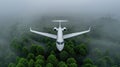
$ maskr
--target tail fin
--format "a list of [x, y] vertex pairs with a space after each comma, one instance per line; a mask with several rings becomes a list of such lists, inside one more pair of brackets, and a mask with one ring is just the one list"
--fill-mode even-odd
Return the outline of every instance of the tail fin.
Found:
[[61, 23], [64, 22], [68, 22], [68, 20], [52, 20], [52, 22], [59, 22], [59, 27], [61, 27]]

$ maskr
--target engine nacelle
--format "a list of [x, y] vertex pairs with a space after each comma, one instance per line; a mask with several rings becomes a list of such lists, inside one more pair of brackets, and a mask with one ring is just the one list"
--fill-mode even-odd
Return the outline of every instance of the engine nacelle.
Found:
[[67, 30], [66, 27], [62, 27], [64, 28], [61, 30], [66, 31]]
[[58, 30], [57, 27], [54, 27], [53, 30], [56, 31]]

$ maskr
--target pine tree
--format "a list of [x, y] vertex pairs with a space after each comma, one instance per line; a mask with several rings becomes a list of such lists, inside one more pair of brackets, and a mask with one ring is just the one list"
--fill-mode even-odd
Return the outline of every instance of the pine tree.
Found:
[[56, 66], [58, 62], [57, 58], [53, 55], [51, 55], [53, 54], [49, 55], [47, 59], [47, 63], [51, 63], [55, 66]]
[[28, 63], [28, 67], [34, 67], [35, 62], [34, 61], [32, 58]]

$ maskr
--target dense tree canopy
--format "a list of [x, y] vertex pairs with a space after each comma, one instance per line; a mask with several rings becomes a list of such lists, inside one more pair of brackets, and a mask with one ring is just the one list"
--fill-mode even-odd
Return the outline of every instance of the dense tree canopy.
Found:
[[52, 63], [55, 67], [57, 65], [58, 61], [56, 57], [54, 56], [56, 55], [51, 55], [53, 54], [49, 55], [47, 59], [47, 63]]
[[[39, 37], [33, 34], [28, 34], [28, 33], [22, 38], [21, 38], [22, 40], [17, 39], [15, 38], [12, 42], [10, 46], [13, 52], [11, 53], [4, 59], [0, 57], [0, 59], [5, 61], [6, 59], [8, 60], [6, 64], [4, 63], [4, 66], [2, 66], [3, 63], [1, 62], [0, 61], [0, 66], [3, 67], [119, 67], [120, 57], [119, 57], [120, 55], [117, 55], [113, 58], [107, 55], [110, 55], [105, 53], [102, 54], [99, 49], [95, 49], [94, 53], [92, 54], [92, 58], [88, 56], [89, 52], [89, 47], [88, 49], [89, 42], [85, 41], [86, 42], [79, 41], [79, 38], [76, 42], [75, 40], [77, 39], [72, 39], [66, 40], [64, 49], [61, 52], [57, 50], [56, 45], [54, 40], [50, 40], [52, 39], [46, 37], [46, 38]], [[87, 39], [87, 35], [82, 35], [85, 36]], [[93, 57], [95, 58], [94, 60], [92, 59]], [[115, 61], [112, 60], [115, 59]]]

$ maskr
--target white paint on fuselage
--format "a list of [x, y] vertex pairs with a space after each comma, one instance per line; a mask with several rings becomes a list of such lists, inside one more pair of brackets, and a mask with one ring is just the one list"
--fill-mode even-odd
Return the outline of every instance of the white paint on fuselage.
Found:
[[57, 33], [57, 37], [56, 46], [59, 51], [62, 51], [64, 47], [64, 42], [63, 35], [63, 31], [61, 27], [59, 27], [57, 31], [59, 31]]

